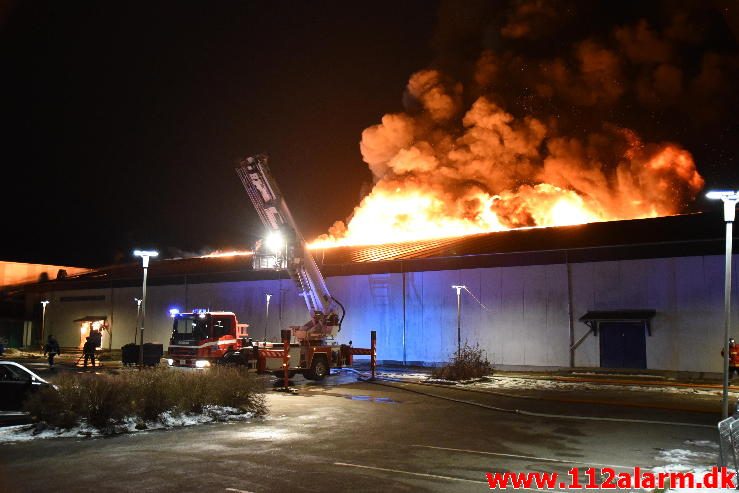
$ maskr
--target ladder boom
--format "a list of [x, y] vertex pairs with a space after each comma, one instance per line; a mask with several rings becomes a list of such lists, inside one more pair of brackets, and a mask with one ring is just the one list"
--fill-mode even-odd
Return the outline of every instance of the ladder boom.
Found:
[[[334, 301], [327, 287], [324, 279], [302, 236], [268, 167], [266, 155], [258, 155], [242, 160], [236, 170], [249, 197], [264, 225], [273, 233], [280, 233], [286, 240], [285, 252], [281, 259], [276, 263], [275, 268], [285, 268], [295, 283], [312, 317], [318, 312], [323, 315], [335, 313]], [[257, 266], [257, 259], [255, 253], [255, 268], [262, 268]]]

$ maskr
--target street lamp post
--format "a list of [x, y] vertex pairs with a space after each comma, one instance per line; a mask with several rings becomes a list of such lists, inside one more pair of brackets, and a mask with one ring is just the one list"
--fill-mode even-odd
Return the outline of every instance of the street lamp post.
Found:
[[466, 285], [453, 285], [452, 288], [456, 289], [457, 303], [457, 340], [458, 344], [457, 354], [457, 358], [459, 358], [461, 354], [461, 290], [466, 289]]
[[41, 335], [41, 344], [42, 352], [44, 348], [45, 322], [45, 316], [46, 308], [50, 301], [46, 300], [42, 300], [44, 301], [41, 301], [42, 307], [42, 314]]
[[139, 354], [139, 367], [143, 370], [144, 354], [144, 333], [145, 317], [146, 299], [147, 275], [149, 263], [149, 258], [158, 256], [158, 251], [135, 250], [134, 255], [142, 258], [143, 272], [142, 298], [140, 314], [140, 342], [141, 342]]
[[706, 196], [710, 199], [718, 199], [722, 200], [724, 208], [724, 220], [726, 224], [725, 257], [725, 282], [724, 305], [725, 318], [724, 323], [724, 347], [722, 409], [722, 416], [724, 419], [728, 417], [728, 410], [729, 352], [730, 325], [731, 311], [731, 278], [732, 256], [732, 246], [733, 224], [735, 217], [736, 204], [739, 202], [739, 191], [710, 191]]

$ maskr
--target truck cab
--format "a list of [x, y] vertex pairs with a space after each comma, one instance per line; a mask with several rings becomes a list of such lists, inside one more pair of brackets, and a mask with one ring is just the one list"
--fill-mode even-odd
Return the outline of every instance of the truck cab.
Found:
[[207, 367], [219, 362], [230, 360], [236, 353], [241, 354], [241, 350], [251, 346], [247, 330], [249, 324], [239, 324], [234, 312], [212, 312], [204, 310], [196, 310], [188, 313], [178, 313], [173, 316], [173, 324], [172, 333], [169, 344], [167, 361], [170, 366], [182, 366], [202, 368]]

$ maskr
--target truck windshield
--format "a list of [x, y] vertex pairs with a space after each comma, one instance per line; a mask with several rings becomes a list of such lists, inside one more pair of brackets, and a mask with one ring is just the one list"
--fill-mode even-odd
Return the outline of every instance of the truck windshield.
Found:
[[208, 322], [206, 318], [202, 318], [197, 315], [182, 315], [175, 318], [173, 332], [173, 338], [176, 340], [201, 340], [209, 337]]

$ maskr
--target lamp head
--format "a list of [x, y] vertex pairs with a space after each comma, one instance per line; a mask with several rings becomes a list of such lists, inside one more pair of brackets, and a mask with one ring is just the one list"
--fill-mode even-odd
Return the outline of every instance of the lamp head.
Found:
[[136, 250], [133, 252], [134, 256], [141, 257], [156, 257], [159, 255], [158, 251], [152, 250]]
[[737, 202], [739, 202], [739, 191], [721, 190], [717, 190], [715, 191], [709, 191], [706, 195], [707, 198], [712, 199], [719, 199], [723, 201], [724, 209], [724, 219], [726, 223], [735, 221], [735, 210]]
[[143, 266], [146, 270], [149, 264], [149, 258], [153, 257], [157, 257], [159, 255], [158, 251], [152, 250], [134, 250], [134, 256], [141, 257], [142, 259]]
[[733, 201], [739, 200], [739, 191], [723, 190], [713, 190], [706, 193], [706, 197], [710, 199], [717, 200], [717, 199], [724, 200], [735, 200]]

